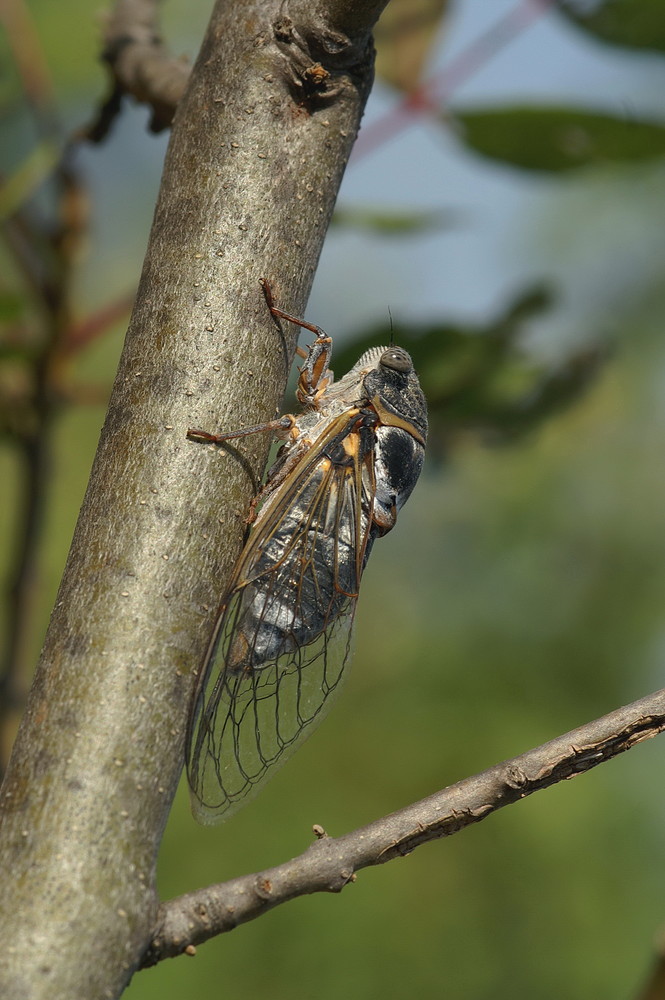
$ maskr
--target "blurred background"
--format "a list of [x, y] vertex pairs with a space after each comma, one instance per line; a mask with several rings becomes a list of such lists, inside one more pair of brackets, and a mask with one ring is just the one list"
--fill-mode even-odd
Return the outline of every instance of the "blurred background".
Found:
[[[386, 342], [391, 312], [396, 341], [412, 351], [430, 402], [432, 427], [427, 468], [395, 531], [373, 549], [357, 617], [355, 658], [345, 690], [323, 726], [259, 797], [224, 827], [197, 828], [182, 786], [162, 845], [159, 880], [163, 898], [278, 863], [306, 849], [314, 822], [338, 835], [665, 685], [665, 349], [661, 317], [665, 308], [665, 20], [658, 0], [394, 0], [377, 33], [379, 72], [306, 314], [336, 338], [335, 370], [345, 372], [368, 343]], [[227, 994], [238, 998], [375, 1000], [413, 995], [459, 998], [640, 998], [665, 921], [665, 818], [662, 739], [492, 816], [486, 822], [360, 877], [340, 895], [302, 898], [201, 947], [195, 959], [180, 958], [137, 975], [126, 995], [133, 1000]], [[102, 12], [85, 0], [7, 0], [0, 13], [1, 217], [5, 237], [0, 252], [0, 545], [3, 596], [0, 743], [6, 760], [22, 697], [38, 652], [81, 501], [145, 248], [167, 137], [148, 133], [149, 112], [128, 102], [103, 145], [79, 145], [62, 166], [65, 137], [90, 122], [108, 87], [98, 56]], [[194, 57], [210, 5], [192, 0], [164, 7], [164, 32], [173, 51]]]

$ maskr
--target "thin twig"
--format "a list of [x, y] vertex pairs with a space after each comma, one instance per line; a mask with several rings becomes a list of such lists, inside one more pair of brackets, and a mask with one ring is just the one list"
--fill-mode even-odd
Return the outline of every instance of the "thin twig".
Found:
[[356, 871], [406, 855], [423, 843], [449, 835], [482, 820], [500, 808], [565, 779], [582, 773], [665, 730], [665, 688], [510, 760], [497, 765], [414, 804], [339, 838], [328, 838], [319, 827], [314, 829], [318, 839], [299, 857], [270, 869], [193, 892], [161, 904], [157, 929], [143, 961], [144, 967], [185, 952], [191, 954], [197, 944], [230, 930], [291, 899], [316, 892], [338, 892], [354, 879]]
[[67, 358], [77, 354], [108, 331], [110, 327], [124, 319], [130, 314], [135, 298], [136, 293], [133, 291], [122, 295], [91, 313], [82, 320], [71, 326], [61, 347], [61, 358]]
[[38, 553], [50, 465], [50, 429], [47, 422], [40, 422], [40, 431], [32, 433], [20, 443], [24, 469], [22, 476], [22, 496], [15, 549], [10, 570], [6, 596], [7, 618], [7, 636], [0, 664], [0, 780], [9, 756], [16, 723], [24, 706], [29, 682], [24, 666], [28, 658], [27, 646], [33, 615]]
[[[35, 353], [30, 352], [32, 382], [24, 414], [13, 422], [10, 435], [23, 461], [20, 502], [17, 506], [14, 553], [9, 567], [6, 596], [7, 629], [4, 647], [0, 653], [0, 778], [8, 758], [18, 717], [28, 689], [29, 642], [34, 632], [33, 610], [39, 546], [51, 464], [51, 442], [53, 425], [60, 401], [56, 388], [62, 343], [71, 324], [70, 305], [72, 267], [87, 225], [86, 201], [77, 175], [71, 164], [71, 148], [66, 148], [50, 177], [56, 220], [39, 206], [21, 207], [5, 220], [4, 235], [18, 271], [42, 307], [41, 348]], [[41, 141], [59, 142], [59, 118], [54, 99], [54, 89], [36, 31], [23, 0], [13, 0], [0, 6], [0, 16], [6, 28], [12, 54], [22, 82], [25, 101], [35, 121]]]
[[28, 666], [30, 653], [29, 642], [33, 632], [35, 584], [44, 513], [47, 501], [51, 468], [51, 447], [53, 427], [59, 407], [59, 400], [55, 385], [60, 345], [69, 326], [69, 303], [73, 252], [81, 234], [67, 209], [72, 191], [78, 189], [77, 179], [65, 164], [61, 162], [54, 176], [59, 206], [62, 212], [61, 229], [52, 236], [52, 260], [45, 266], [42, 298], [45, 307], [44, 336], [42, 347], [33, 364], [33, 386], [27, 426], [18, 428], [13, 437], [23, 460], [21, 499], [17, 507], [16, 543], [7, 582], [7, 635], [0, 659], [0, 778], [8, 758], [14, 731], [13, 719], [22, 710], [29, 685]]
[[636, 1000], [665, 1000], [665, 932], [662, 928], [656, 938], [652, 964], [647, 977], [636, 996]]

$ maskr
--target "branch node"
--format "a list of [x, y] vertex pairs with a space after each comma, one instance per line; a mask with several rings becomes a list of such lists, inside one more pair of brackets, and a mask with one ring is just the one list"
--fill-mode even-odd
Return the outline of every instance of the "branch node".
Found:
[[364, 34], [357, 40], [324, 24], [308, 24], [299, 29], [291, 18], [282, 13], [272, 24], [274, 40], [285, 61], [284, 75], [288, 86], [296, 103], [312, 112], [338, 98], [350, 87], [364, 86], [372, 69], [374, 52], [370, 34]]
[[294, 39], [293, 22], [290, 17], [283, 15], [274, 20], [273, 27], [276, 41], [290, 44]]
[[255, 882], [254, 887], [256, 895], [261, 899], [267, 901], [272, 897], [273, 890], [272, 881], [265, 876], [258, 876]]
[[506, 786], [511, 789], [519, 791], [528, 786], [528, 777], [521, 767], [514, 765], [506, 768], [504, 779]]

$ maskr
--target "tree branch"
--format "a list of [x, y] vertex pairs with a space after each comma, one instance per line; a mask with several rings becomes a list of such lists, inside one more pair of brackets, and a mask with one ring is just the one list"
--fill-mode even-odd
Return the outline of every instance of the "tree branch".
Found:
[[[220, 599], [240, 548], [253, 484], [240, 463], [185, 440], [188, 426], [235, 428], [271, 419], [281, 402], [295, 342], [280, 343], [258, 282], [267, 277], [281, 306], [302, 315], [329, 219], [372, 81], [371, 29], [375, 8], [353, 1], [348, 37], [341, 32], [339, 1], [334, 29], [302, 10], [291, 16], [283, 0], [219, 0], [175, 119], [145, 263], [100, 444], [26, 711], [0, 793], [0, 868], [5, 874], [0, 902], [0, 995], [6, 1000], [66, 997], [72, 1000], [119, 996], [148, 947], [157, 917], [154, 861], [182, 766], [185, 727], [191, 697]], [[251, 440], [243, 446], [244, 456], [258, 479], [265, 465], [269, 441]], [[363, 8], [367, 17], [361, 29], [353, 28]]]
[[214, 936], [225, 933], [291, 899], [316, 892], [338, 892], [355, 879], [355, 871], [407, 855], [421, 844], [453, 834], [482, 820], [499, 809], [540, 790], [587, 771], [665, 730], [665, 688], [655, 693], [570, 732], [359, 829], [338, 838], [327, 837], [320, 828], [314, 828], [319, 839], [300, 856], [273, 868], [183, 895], [160, 906], [156, 933], [142, 964], [148, 966], [185, 952], [192, 953], [192, 948]]
[[105, 25], [103, 59], [108, 68], [112, 83], [111, 93], [99, 110], [97, 118], [84, 134], [93, 142], [100, 142], [107, 136], [114, 119], [120, 110], [123, 95], [127, 94], [152, 108], [150, 128], [153, 132], [160, 132], [171, 125], [176, 108], [184, 93], [191, 70], [185, 59], [173, 57], [164, 44], [159, 31], [158, 0], [116, 0]]

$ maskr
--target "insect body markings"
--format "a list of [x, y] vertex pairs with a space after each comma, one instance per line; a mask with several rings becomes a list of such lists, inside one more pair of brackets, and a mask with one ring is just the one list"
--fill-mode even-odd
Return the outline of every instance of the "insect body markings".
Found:
[[345, 376], [335, 383], [329, 365], [332, 341], [324, 332], [274, 307], [268, 286], [263, 283], [271, 313], [315, 332], [316, 339], [305, 356], [296, 393], [304, 412], [230, 434], [215, 435], [200, 431], [187, 432], [191, 440], [216, 443], [265, 429], [285, 440], [252, 509], [253, 526], [221, 607], [204, 664], [189, 723], [187, 766], [194, 814], [202, 823], [213, 823], [237, 810], [304, 740], [329, 707], [350, 656], [351, 629], [361, 577], [375, 539], [391, 530], [421, 471], [427, 432], [427, 405], [409, 355], [400, 347], [374, 348], [366, 352]]

